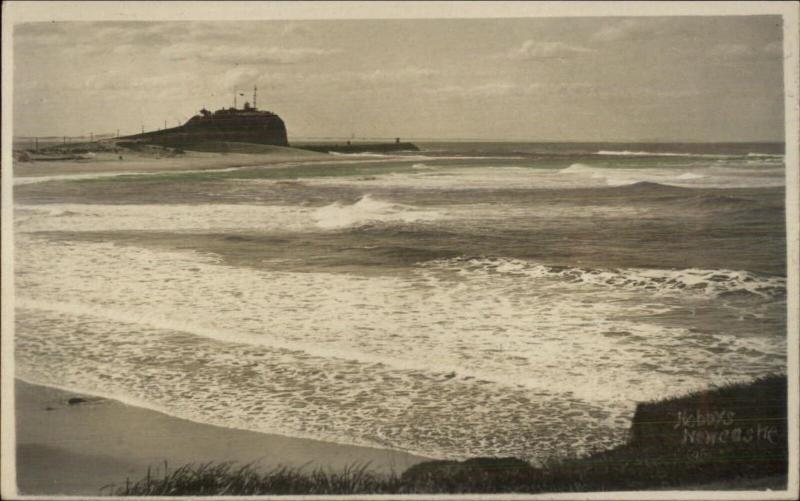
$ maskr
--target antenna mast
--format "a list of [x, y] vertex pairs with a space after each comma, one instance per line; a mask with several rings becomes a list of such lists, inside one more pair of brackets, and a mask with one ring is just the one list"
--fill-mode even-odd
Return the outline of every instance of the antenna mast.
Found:
[[257, 86], [254, 86], [253, 99], [253, 108], [256, 109], [257, 109]]
[[234, 109], [238, 108], [237, 107], [237, 92], [238, 91], [234, 90]]

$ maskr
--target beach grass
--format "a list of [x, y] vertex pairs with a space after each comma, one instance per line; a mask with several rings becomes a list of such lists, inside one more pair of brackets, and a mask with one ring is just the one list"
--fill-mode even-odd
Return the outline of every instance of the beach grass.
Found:
[[788, 467], [788, 444], [786, 414], [787, 381], [785, 375], [772, 375], [747, 383], [736, 383], [679, 397], [639, 404], [635, 413], [628, 442], [616, 448], [584, 457], [558, 461], [535, 467], [523, 460], [512, 458], [474, 458], [463, 461], [428, 461], [414, 465], [402, 473], [376, 473], [366, 464], [354, 464], [339, 471], [279, 467], [262, 473], [255, 464], [217, 463], [191, 464], [169, 471], [166, 463], [157, 475], [150, 471], [138, 481], [106, 487], [114, 495], [226, 495], [289, 494], [353, 494], [563, 492], [669, 489], [701, 489], [710, 483], [717, 489], [766, 488], [785, 489]]
[[165, 462], [163, 469], [149, 470], [144, 478], [132, 483], [128, 480], [124, 487], [107, 486], [111, 494], [143, 496], [196, 495], [255, 495], [268, 493], [275, 494], [341, 494], [364, 493], [398, 493], [399, 477], [395, 474], [383, 474], [370, 471], [369, 463], [349, 465], [338, 471], [328, 471], [320, 469], [308, 471], [301, 468], [277, 467], [266, 472], [260, 471], [254, 463], [240, 465], [233, 462], [188, 464], [171, 471]]

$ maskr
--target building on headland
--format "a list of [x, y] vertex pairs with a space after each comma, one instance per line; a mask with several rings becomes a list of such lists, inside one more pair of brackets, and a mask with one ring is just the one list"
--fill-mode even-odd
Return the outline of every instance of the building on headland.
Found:
[[128, 136], [122, 139], [126, 139], [168, 146], [187, 146], [198, 143], [217, 142], [236, 142], [283, 146], [288, 146], [287, 131], [283, 120], [274, 112], [258, 110], [256, 104], [257, 90], [254, 86], [253, 105], [246, 101], [241, 109], [237, 107], [235, 98], [233, 107], [220, 109], [214, 112], [204, 109], [180, 126]]

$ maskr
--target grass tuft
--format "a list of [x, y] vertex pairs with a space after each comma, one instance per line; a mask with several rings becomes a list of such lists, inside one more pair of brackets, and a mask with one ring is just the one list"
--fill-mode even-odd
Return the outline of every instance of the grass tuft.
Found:
[[234, 462], [212, 463], [186, 464], [168, 473], [166, 463], [163, 476], [153, 475], [149, 468], [145, 477], [136, 482], [126, 481], [125, 485], [117, 488], [109, 486], [111, 494], [123, 496], [148, 496], [255, 495], [268, 493], [273, 494], [332, 494], [385, 493], [398, 492], [398, 477], [393, 474], [378, 474], [369, 470], [369, 464], [352, 464], [337, 472], [324, 470], [320, 468], [309, 472], [302, 469], [280, 466], [265, 472], [260, 471], [254, 463], [238, 465]]

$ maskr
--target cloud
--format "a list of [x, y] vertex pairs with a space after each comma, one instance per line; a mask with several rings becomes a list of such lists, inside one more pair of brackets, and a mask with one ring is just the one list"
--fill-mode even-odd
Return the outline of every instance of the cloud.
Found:
[[240, 66], [226, 71], [216, 78], [216, 84], [220, 87], [226, 89], [234, 89], [252, 85], [254, 82], [258, 82], [263, 72], [257, 68], [244, 66]]
[[659, 88], [645, 86], [637, 87], [634, 91], [630, 89], [622, 89], [616, 86], [602, 85], [591, 82], [561, 82], [545, 83], [541, 82], [525, 83], [518, 83], [506, 81], [495, 81], [471, 85], [452, 85], [428, 89], [429, 93], [448, 98], [456, 98], [475, 99], [509, 97], [536, 97], [550, 100], [587, 98], [598, 99], [617, 99], [628, 100], [632, 98], [640, 98], [686, 99], [702, 95], [697, 89]]
[[63, 57], [72, 58], [78, 58], [96, 55], [96, 54], [109, 49], [106, 47], [100, 47], [95, 44], [82, 44], [66, 45], [57, 49], [62, 53]]
[[253, 85], [264, 86], [278, 86], [282, 88], [293, 88], [303, 82], [303, 74], [266, 71], [262, 68], [251, 66], [237, 66], [226, 71], [215, 77], [212, 82], [215, 87], [227, 91], [231, 89], [250, 89]]
[[473, 85], [452, 85], [438, 88], [430, 89], [432, 93], [451, 97], [474, 98], [485, 98], [507, 96], [514, 94], [522, 94], [523, 87], [513, 83], [507, 82], [490, 82], [488, 83]]
[[528, 87], [530, 91], [546, 94], [566, 96], [590, 96], [609, 95], [616, 91], [616, 89], [610, 89], [591, 82], [564, 82], [566, 83], [546, 84], [533, 84]]
[[506, 81], [494, 81], [472, 85], [452, 85], [428, 89], [431, 93], [448, 97], [473, 98], [490, 98], [516, 96], [528, 96], [535, 95], [552, 97], [563, 96], [596, 96], [604, 91], [595, 84], [587, 82], [543, 83], [518, 83]]
[[70, 24], [62, 22], [34, 22], [32, 23], [23, 23], [15, 25], [13, 34], [15, 43], [23, 43], [41, 45], [49, 45], [63, 42]]
[[305, 25], [297, 23], [289, 23], [284, 26], [282, 30], [282, 36], [307, 36], [312, 33], [311, 29]]
[[509, 82], [489, 82], [489, 83], [474, 85], [450, 85], [428, 90], [433, 94], [453, 97], [474, 98], [482, 98], [506, 96], [520, 91], [521, 87]]
[[[143, 48], [154, 48], [159, 49], [176, 45], [198, 45], [197, 51], [207, 51], [217, 46], [257, 46], [258, 42], [275, 34], [296, 37], [313, 33], [302, 23], [275, 24], [258, 22], [137, 22], [70, 22], [26, 23], [15, 26], [14, 43], [29, 47], [45, 47], [57, 49], [73, 45], [96, 45], [101, 53], [104, 47], [119, 45], [134, 45]], [[287, 56], [280, 54], [277, 58], [298, 57], [295, 53]]]
[[120, 45], [117, 45], [112, 48], [112, 52], [115, 54], [122, 55], [134, 54], [140, 50], [138, 47], [132, 44], [124, 44]]
[[767, 56], [782, 58], [783, 56], [783, 43], [779, 41], [769, 43], [762, 47], [762, 52]]
[[241, 87], [248, 88], [255, 84], [260, 85], [272, 85], [283, 88], [305, 86], [315, 87], [326, 86], [335, 86], [340, 89], [349, 88], [362, 88], [372, 86], [409, 85], [429, 81], [437, 75], [436, 71], [426, 68], [416, 67], [388, 68], [358, 71], [345, 71], [314, 73], [304, 72], [285, 72], [265, 71], [263, 67], [251, 65], [245, 65], [229, 69], [216, 78], [215, 83], [222, 88], [228, 89]]
[[755, 55], [753, 48], [743, 44], [717, 44], [709, 51], [709, 55], [713, 57], [725, 59], [736, 59], [749, 58]]
[[592, 35], [593, 40], [604, 42], [613, 42], [617, 41], [639, 39], [654, 36], [656, 28], [653, 23], [642, 19], [624, 19], [604, 26]]
[[773, 42], [760, 46], [755, 46], [738, 43], [722, 44], [717, 44], [710, 49], [708, 55], [717, 59], [729, 61], [756, 60], [760, 60], [781, 58], [783, 51], [782, 44], [778, 42]]
[[171, 88], [182, 88], [186, 82], [190, 82], [194, 80], [195, 75], [188, 73], [172, 73], [163, 75], [145, 76], [134, 76], [127, 72], [115, 71], [107, 71], [105, 72], [89, 75], [83, 82], [83, 88], [91, 90], [123, 90], [127, 91], [132, 90], [161, 90]]
[[14, 41], [16, 45], [39, 47], [49, 47], [61, 45], [65, 42], [64, 36], [58, 32], [50, 33], [38, 34], [35, 32], [16, 30]]
[[202, 44], [182, 43], [169, 46], [161, 50], [161, 55], [171, 60], [199, 60], [216, 63], [229, 64], [293, 64], [319, 57], [330, 55], [340, 51], [332, 49], [324, 49], [305, 47], [290, 48], [229, 45], [222, 45], [210, 46]]
[[393, 83], [400, 82], [419, 81], [429, 79], [434, 76], [436, 72], [427, 68], [411, 67], [404, 67], [402, 68], [396, 68], [378, 69], [360, 72], [342, 72], [333, 74], [333, 77], [339, 80], [369, 83]]
[[174, 23], [120, 22], [54, 22], [52, 23], [34, 23], [20, 25], [15, 31], [15, 43], [37, 46], [62, 47], [71, 45], [92, 44], [100, 47], [120, 44], [163, 45], [175, 40], [185, 32], [187, 27]]
[[69, 59], [92, 58], [102, 57], [111, 54], [119, 56], [125, 56], [137, 53], [143, 50], [140, 45], [128, 44], [108, 44], [86, 43], [80, 43], [78, 44], [71, 44], [54, 47], [48, 50], [55, 54], [60, 54], [60, 57]]
[[561, 59], [584, 55], [593, 51], [587, 48], [569, 45], [562, 42], [538, 42], [531, 40], [526, 40], [520, 47], [512, 49], [505, 53], [505, 57], [515, 60]]

